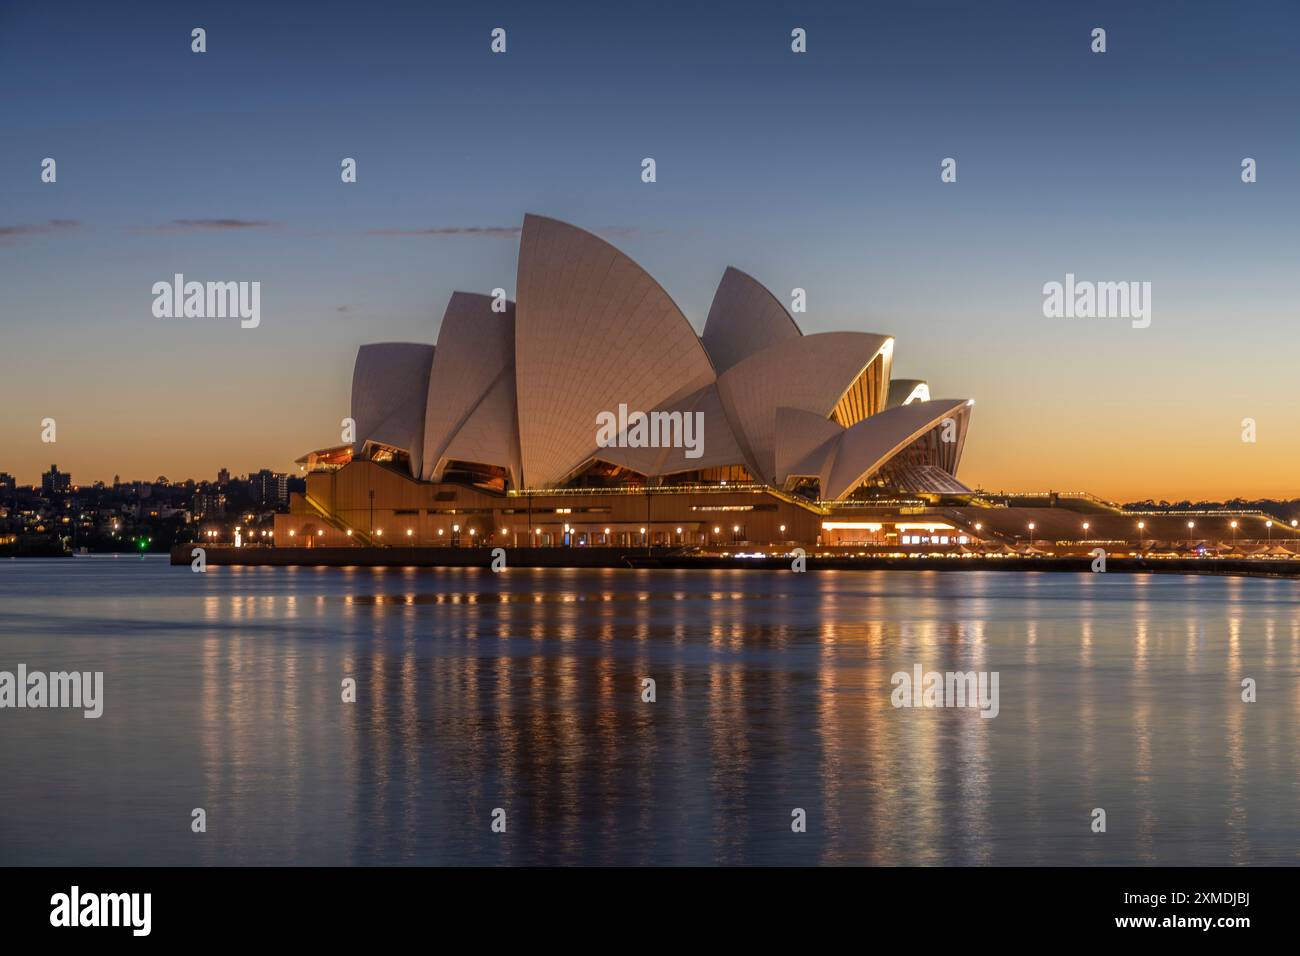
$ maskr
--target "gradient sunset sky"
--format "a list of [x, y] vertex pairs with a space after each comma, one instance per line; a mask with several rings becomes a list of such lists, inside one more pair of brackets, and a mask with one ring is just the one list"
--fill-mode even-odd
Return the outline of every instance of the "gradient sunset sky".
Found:
[[[552, 216], [598, 232], [647, 268], [701, 331], [717, 281], [728, 264], [752, 274], [788, 303], [792, 287], [808, 290], [804, 332], [859, 329], [896, 335], [894, 376], [928, 378], [934, 396], [977, 400], [960, 478], [990, 490], [1086, 490], [1114, 499], [1300, 495], [1300, 353], [1296, 277], [1300, 272], [1300, 6], [1294, 3], [678, 4], [187, 3], [8, 4], [0, 9], [0, 79], [5, 107], [0, 156], [0, 468], [31, 484], [53, 461], [83, 484], [102, 478], [213, 478], [218, 468], [289, 470], [296, 455], [338, 442], [357, 345], [377, 341], [433, 341], [451, 291], [514, 290], [518, 227], [525, 211]], [[151, 286], [179, 272], [191, 279], [261, 281], [262, 326], [244, 331], [235, 320], [155, 319]], [[1065, 278], [1151, 281], [1153, 322], [1142, 330], [1121, 319], [1044, 319], [1042, 285]], [[341, 158], [358, 159], [359, 183], [340, 183]], [[808, 30], [808, 54], [789, 51], [794, 26]], [[1090, 53], [1090, 30], [1107, 29], [1108, 53]], [[489, 32], [507, 29], [508, 53], [492, 55]], [[957, 158], [958, 182], [940, 183], [942, 158]], [[1259, 182], [1241, 183], [1242, 157], [1257, 159]], [[57, 159], [58, 183], [40, 182], [42, 158]], [[189, 51], [194, 26], [207, 29], [207, 54]], [[657, 159], [658, 183], [640, 182], [644, 156]], [[40, 441], [45, 417], [57, 420], [57, 444]], [[1258, 442], [1242, 442], [1242, 419], [1256, 419]]]

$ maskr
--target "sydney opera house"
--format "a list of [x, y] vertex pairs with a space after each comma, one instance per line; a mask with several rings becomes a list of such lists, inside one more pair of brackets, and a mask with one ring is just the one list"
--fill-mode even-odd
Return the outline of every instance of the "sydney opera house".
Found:
[[656, 280], [613, 246], [589, 232], [553, 219], [528, 214], [521, 229], [515, 303], [499, 295], [453, 293], [434, 343], [382, 343], [362, 346], [355, 360], [351, 393], [351, 443], [317, 450], [300, 459], [308, 488], [276, 522], [277, 546], [692, 546], [827, 542], [837, 538], [907, 540], [906, 507], [880, 521], [888, 502], [938, 505], [970, 493], [956, 477], [974, 402], [966, 399], [932, 398], [926, 381], [892, 379], [895, 342], [890, 335], [851, 331], [804, 334], [780, 300], [751, 276], [729, 267], [721, 278], [701, 336]]

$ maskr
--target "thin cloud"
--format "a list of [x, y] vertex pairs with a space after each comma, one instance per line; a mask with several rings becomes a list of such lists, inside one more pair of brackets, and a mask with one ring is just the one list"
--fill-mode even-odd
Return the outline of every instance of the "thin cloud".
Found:
[[520, 235], [521, 227], [516, 226], [510, 227], [453, 226], [449, 227], [433, 227], [422, 229], [385, 228], [366, 230], [365, 235], [375, 236], [426, 237], [455, 236], [482, 236], [498, 238], [514, 238]]
[[144, 231], [166, 233], [207, 232], [268, 228], [279, 225], [273, 221], [230, 218], [186, 218], [170, 220], [170, 222], [144, 227]]
[[[446, 226], [417, 229], [391, 227], [366, 230], [364, 235], [394, 237], [439, 237], [472, 236], [498, 238], [518, 238], [523, 230], [520, 226]], [[612, 237], [627, 237], [637, 234], [641, 231], [636, 227], [610, 226], [593, 229], [595, 234]]]
[[9, 225], [0, 225], [0, 242], [7, 244], [13, 244], [14, 240], [34, 236], [64, 233], [81, 228], [81, 222], [77, 220], [63, 219], [51, 219], [44, 223], [21, 223]]

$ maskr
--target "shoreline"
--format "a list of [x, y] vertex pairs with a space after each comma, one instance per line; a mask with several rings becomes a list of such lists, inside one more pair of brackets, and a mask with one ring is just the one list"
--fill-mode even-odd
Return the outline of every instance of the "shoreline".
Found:
[[[242, 548], [205, 546], [205, 560], [208, 565], [251, 567], [426, 567], [430, 568], [491, 567], [493, 548], [401, 548]], [[684, 554], [674, 548], [513, 548], [505, 548], [505, 568], [604, 568], [682, 570], [790, 570], [793, 559], [787, 556], [752, 558], [704, 554]], [[918, 557], [825, 555], [808, 554], [806, 564], [807, 571], [832, 570], [974, 571], [978, 570], [1092, 573], [1093, 557], [988, 557], [934, 556]], [[1124, 557], [1108, 557], [1106, 573], [1164, 573], [1285, 578], [1300, 578], [1300, 560], [1275, 560], [1254, 558]], [[173, 546], [169, 557], [172, 565], [191, 565], [193, 544]]]

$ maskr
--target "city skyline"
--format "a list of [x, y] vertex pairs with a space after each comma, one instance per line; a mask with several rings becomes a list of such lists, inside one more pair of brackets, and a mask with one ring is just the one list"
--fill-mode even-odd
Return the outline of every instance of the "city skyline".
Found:
[[[894, 374], [927, 378], [936, 394], [972, 395], [979, 411], [961, 479], [989, 490], [1085, 490], [1114, 501], [1294, 497], [1300, 426], [1290, 415], [1289, 283], [1300, 135], [1277, 117], [1295, 95], [1297, 54], [1288, 46], [1297, 11], [1276, 2], [1224, 22], [1212, 10], [1103, 4], [1077, 11], [987, 10], [975, 35], [966, 20], [926, 11], [817, 8], [662, 7], [654, 16], [575, 8], [562, 17], [510, 5], [486, 14], [381, 7], [382, 16], [353, 17], [342, 4], [260, 11], [144, 4], [125, 12], [73, 5], [87, 29], [61, 34], [51, 10], [0, 14], [0, 77], [15, 94], [0, 167], [9, 200], [0, 222], [0, 265], [8, 356], [1, 385], [3, 469], [29, 484], [54, 461], [85, 483], [277, 469], [334, 440], [348, 409], [349, 358], [364, 341], [432, 341], [452, 290], [515, 293], [515, 247], [524, 210], [590, 224], [656, 275], [699, 333], [722, 270], [735, 265], [779, 294], [807, 290], [806, 331], [877, 331], [913, 343]], [[152, 286], [179, 273], [203, 281], [260, 281], [262, 321], [154, 318]], [[1152, 323], [1043, 317], [1043, 286], [1067, 278], [1152, 283]], [[508, 30], [508, 52], [490, 53], [490, 30]], [[791, 28], [807, 29], [808, 53], [791, 53]], [[1090, 52], [1089, 32], [1107, 28], [1108, 52]], [[357, 158], [358, 182], [340, 182], [342, 158]], [[192, 27], [207, 29], [207, 53], [190, 52]], [[1258, 161], [1259, 182], [1241, 182], [1242, 158]], [[940, 182], [941, 160], [957, 159], [957, 182]], [[43, 158], [58, 160], [57, 182], [40, 182]], [[642, 158], [656, 158], [657, 182], [641, 182]], [[43, 419], [56, 419], [57, 442], [41, 442]], [[1256, 442], [1242, 441], [1244, 419], [1257, 423]]]

